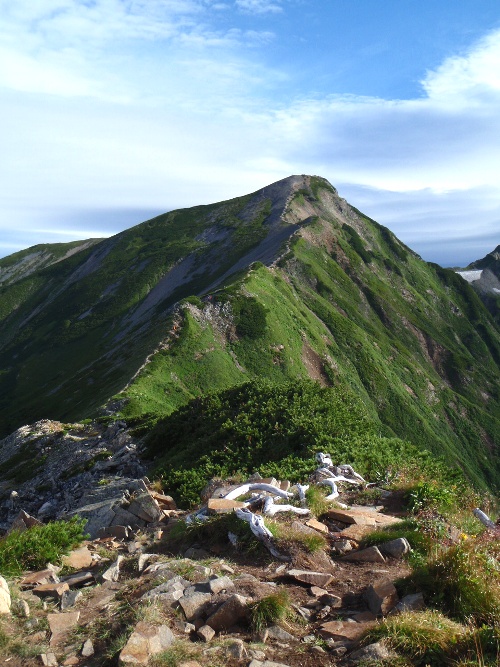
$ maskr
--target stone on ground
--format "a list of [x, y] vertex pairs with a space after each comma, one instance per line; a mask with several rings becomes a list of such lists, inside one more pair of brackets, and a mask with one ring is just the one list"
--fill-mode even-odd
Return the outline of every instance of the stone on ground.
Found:
[[120, 664], [127, 664], [146, 665], [150, 657], [158, 653], [167, 649], [174, 641], [174, 636], [170, 629], [165, 625], [155, 627], [141, 621], [135, 626], [134, 630], [127, 643], [120, 653], [119, 660]]
[[11, 598], [9, 588], [7, 582], [4, 577], [0, 576], [0, 614], [11, 614]]

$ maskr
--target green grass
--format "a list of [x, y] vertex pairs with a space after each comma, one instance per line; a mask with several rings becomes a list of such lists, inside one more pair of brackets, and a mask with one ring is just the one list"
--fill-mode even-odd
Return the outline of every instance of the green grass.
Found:
[[49, 561], [56, 565], [60, 562], [62, 556], [68, 554], [71, 549], [79, 545], [84, 538], [83, 526], [84, 522], [77, 517], [67, 521], [57, 521], [39, 526], [35, 526], [22, 532], [14, 530], [0, 540], [0, 571], [5, 575], [17, 575], [26, 570], [35, 570], [44, 568]]
[[286, 590], [284, 589], [274, 594], [265, 597], [252, 604], [250, 608], [251, 625], [255, 632], [261, 632], [267, 627], [288, 619], [294, 615], [292, 610], [289, 596]]

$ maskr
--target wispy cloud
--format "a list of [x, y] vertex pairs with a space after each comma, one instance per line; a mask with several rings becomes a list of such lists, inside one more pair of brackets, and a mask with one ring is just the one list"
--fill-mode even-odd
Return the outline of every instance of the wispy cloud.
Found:
[[283, 11], [280, 0], [236, 0], [235, 5], [242, 11], [256, 14], [279, 13]]

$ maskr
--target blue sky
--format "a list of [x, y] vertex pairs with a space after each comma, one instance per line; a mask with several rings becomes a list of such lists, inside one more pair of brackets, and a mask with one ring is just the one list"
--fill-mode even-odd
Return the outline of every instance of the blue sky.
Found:
[[217, 201], [247, 193], [296, 172], [326, 176], [348, 201], [389, 228], [427, 260], [449, 265], [466, 265], [500, 244], [500, 4], [495, 0], [232, 0], [29, 0], [0, 1], [0, 257], [38, 243], [107, 236], [169, 209]]

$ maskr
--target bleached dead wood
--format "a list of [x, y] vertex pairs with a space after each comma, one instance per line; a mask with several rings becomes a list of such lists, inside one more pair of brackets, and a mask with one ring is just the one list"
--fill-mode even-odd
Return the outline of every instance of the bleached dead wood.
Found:
[[310, 510], [306, 508], [299, 508], [288, 504], [282, 505], [275, 504], [272, 497], [269, 497], [265, 500], [263, 512], [265, 515], [272, 516], [280, 512], [293, 512], [302, 515], [306, 515], [310, 513]]
[[483, 511], [478, 508], [473, 510], [473, 515], [487, 527], [487, 528], [500, 531], [500, 527], [491, 520]]
[[298, 484], [294, 485], [296, 486], [299, 498], [302, 506], [305, 506], [307, 501], [306, 500], [306, 493], [307, 491], [310, 487], [310, 485], [305, 485]]
[[249, 483], [240, 486], [234, 489], [224, 496], [224, 499], [233, 500], [252, 491], [265, 491], [279, 497], [287, 499], [293, 496], [291, 492], [284, 491], [272, 485], [264, 483]]
[[272, 534], [265, 525], [263, 517], [255, 514], [246, 509], [238, 509], [234, 511], [239, 518], [248, 522], [251, 530], [255, 537], [264, 544], [264, 545], [275, 558], [284, 561], [291, 561], [290, 557], [280, 553], [272, 541]]

